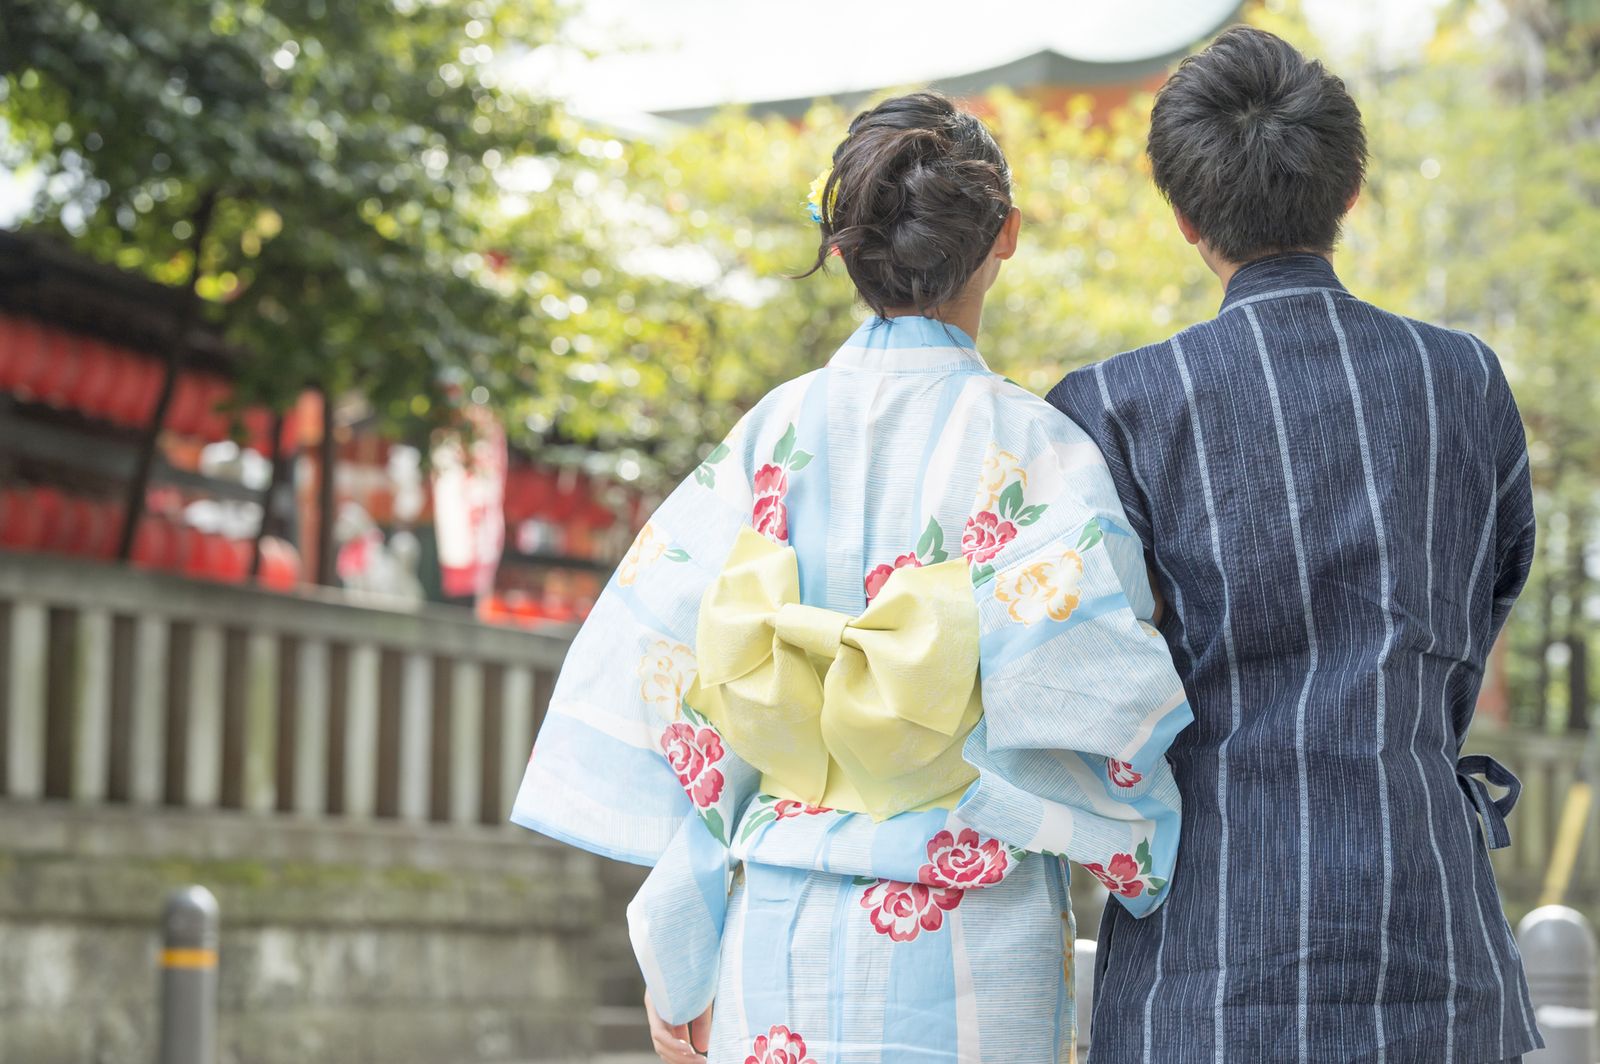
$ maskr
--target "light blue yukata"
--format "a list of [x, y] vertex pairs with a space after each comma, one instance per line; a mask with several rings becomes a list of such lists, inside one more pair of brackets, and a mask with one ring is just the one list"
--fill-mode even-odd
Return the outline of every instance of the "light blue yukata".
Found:
[[[1178, 845], [1180, 800], [1163, 753], [1192, 716], [1164, 642], [1148, 622], [1154, 608], [1139, 541], [1129, 530], [1101, 453], [1069, 419], [987, 367], [964, 332], [927, 318], [867, 321], [822, 369], [782, 385], [763, 399], [645, 525], [570, 650], [513, 809], [515, 823], [608, 857], [654, 867], [628, 912], [630, 935], [654, 1003], [668, 1022], [687, 1022], [716, 1000], [709, 1059], [760, 1064], [986, 1061], [1027, 1064], [1072, 1058], [1071, 917], [1062, 859], [1081, 862], [1132, 916], [1146, 916], [1163, 902]], [[982, 716], [961, 749], [973, 780], [951, 805], [876, 819], [761, 794], [761, 777], [685, 699], [696, 673], [695, 637], [702, 598], [746, 527], [795, 550], [801, 603], [857, 617], [896, 568], [965, 557], [977, 609]]]

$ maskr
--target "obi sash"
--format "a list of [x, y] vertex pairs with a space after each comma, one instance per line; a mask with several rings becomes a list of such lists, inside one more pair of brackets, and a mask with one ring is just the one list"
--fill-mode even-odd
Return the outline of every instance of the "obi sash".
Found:
[[762, 774], [762, 789], [770, 795], [883, 819], [912, 809], [953, 807], [978, 774], [962, 757], [962, 744], [983, 713], [978, 684], [979, 620], [965, 559], [896, 570], [860, 617], [801, 603], [796, 553], [747, 528], [741, 531], [723, 569], [703, 594], [697, 629], [698, 677], [684, 700], [714, 725], [732, 750]]

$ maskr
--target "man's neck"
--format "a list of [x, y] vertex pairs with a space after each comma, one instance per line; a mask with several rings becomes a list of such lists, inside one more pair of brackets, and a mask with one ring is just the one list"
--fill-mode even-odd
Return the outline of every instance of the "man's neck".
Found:
[[1203, 245], [1197, 248], [1206, 264], [1218, 278], [1225, 293], [1233, 277], [1238, 271], [1254, 262], [1287, 254], [1315, 254], [1332, 264], [1332, 253], [1304, 251], [1293, 249], [1273, 252], [1253, 258], [1244, 262], [1235, 262], [1221, 258]]

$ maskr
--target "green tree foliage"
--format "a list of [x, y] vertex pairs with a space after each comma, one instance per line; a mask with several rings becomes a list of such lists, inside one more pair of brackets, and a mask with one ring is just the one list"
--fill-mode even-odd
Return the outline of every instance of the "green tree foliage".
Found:
[[[553, 113], [500, 83], [495, 58], [505, 47], [527, 48], [548, 41], [557, 21], [549, 0], [386, 0], [370, 3], [292, 0], [0, 0], [0, 116], [8, 135], [5, 163], [34, 168], [46, 178], [33, 221], [62, 232], [93, 255], [174, 284], [190, 282], [233, 337], [267, 356], [247, 368], [246, 391], [282, 403], [305, 385], [361, 389], [386, 415], [437, 417], [440, 373], [451, 370], [465, 383], [527, 372], [519, 359], [519, 302], [494, 286], [484, 263], [478, 217], [497, 193], [496, 170], [526, 155], [560, 156], [571, 149], [553, 134]], [[197, 229], [204, 232], [197, 264], [192, 251]]]

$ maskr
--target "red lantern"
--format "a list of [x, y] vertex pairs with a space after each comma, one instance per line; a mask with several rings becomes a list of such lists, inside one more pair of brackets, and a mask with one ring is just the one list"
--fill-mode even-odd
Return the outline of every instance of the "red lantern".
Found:
[[141, 522], [136, 535], [132, 556], [133, 563], [138, 567], [158, 570], [173, 570], [179, 568], [179, 532], [165, 517], [147, 516]]
[[31, 385], [34, 395], [40, 400], [50, 405], [59, 407], [67, 405], [69, 396], [81, 373], [82, 363], [80, 345], [76, 336], [62, 330], [53, 328], [46, 331], [45, 341], [46, 353], [42, 371], [36, 375]]
[[67, 405], [90, 417], [101, 418], [106, 414], [114, 382], [113, 377], [115, 362], [105, 344], [97, 339], [84, 337], [79, 341], [80, 372], [68, 390], [65, 400]]
[[206, 442], [214, 442], [228, 439], [230, 431], [231, 416], [225, 408], [232, 396], [232, 389], [229, 383], [220, 377], [208, 376], [204, 381], [204, 414], [196, 429], [197, 435]]
[[199, 375], [185, 370], [178, 376], [164, 427], [173, 433], [184, 436], [197, 435], [205, 420], [207, 392], [205, 383]]
[[283, 592], [293, 591], [299, 582], [300, 560], [298, 553], [292, 545], [277, 537], [267, 535], [261, 539], [261, 563], [257, 579], [260, 585], [271, 590]]
[[144, 357], [130, 354], [130, 359], [134, 362], [136, 383], [130, 390], [129, 405], [127, 409], [127, 424], [139, 427], [147, 426], [154, 414], [165, 378], [165, 366], [154, 360]]
[[45, 363], [45, 347], [42, 327], [33, 318], [4, 318], [6, 325], [0, 339], [0, 380], [0, 388], [31, 397], [33, 379], [43, 370]]

